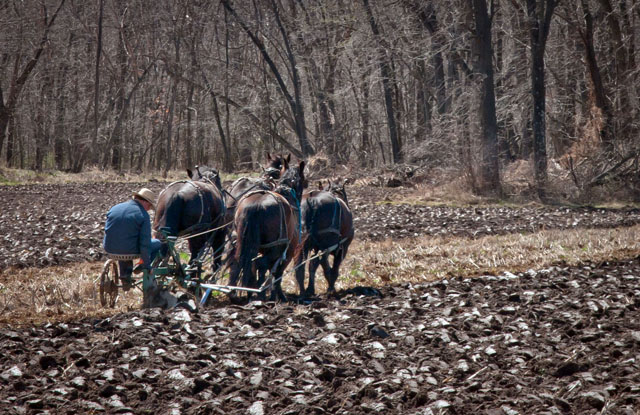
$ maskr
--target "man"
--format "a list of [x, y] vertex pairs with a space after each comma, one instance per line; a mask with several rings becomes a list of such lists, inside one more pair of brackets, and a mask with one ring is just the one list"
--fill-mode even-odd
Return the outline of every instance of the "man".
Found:
[[[141, 263], [136, 266], [136, 272], [145, 269], [150, 270], [152, 262], [158, 252], [165, 256], [167, 251], [166, 244], [157, 239], [151, 239], [151, 225], [148, 211], [155, 208], [155, 194], [147, 188], [143, 188], [139, 191], [133, 193], [131, 200], [115, 205], [108, 211], [105, 226], [105, 233], [103, 243], [104, 250], [109, 254], [124, 255], [140, 255]], [[134, 270], [132, 260], [119, 261], [120, 278], [126, 291], [131, 287], [132, 279], [131, 275]]]

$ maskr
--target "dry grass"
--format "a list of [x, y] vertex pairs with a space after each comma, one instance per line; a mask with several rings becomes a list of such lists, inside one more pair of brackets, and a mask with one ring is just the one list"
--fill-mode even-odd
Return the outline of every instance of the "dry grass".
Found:
[[78, 174], [68, 173], [57, 171], [50, 171], [36, 172], [32, 170], [27, 170], [4, 168], [0, 168], [0, 184], [50, 183], [55, 184], [78, 183], [113, 182], [146, 182], [151, 180], [168, 181], [184, 180], [187, 176], [185, 170], [172, 170], [168, 172], [167, 177], [163, 177], [162, 172], [147, 172], [143, 173], [127, 172], [118, 173], [112, 170], [102, 170], [95, 168], [87, 169]]
[[[603, 229], [585, 229], [564, 231], [554, 230], [522, 235], [516, 234], [483, 237], [478, 239], [433, 237], [422, 237], [413, 239], [354, 242], [341, 268], [341, 275], [337, 284], [337, 289], [345, 289], [356, 285], [377, 286], [388, 284], [408, 282], [417, 283], [452, 277], [464, 277], [480, 275], [496, 275], [506, 271], [514, 273], [531, 269], [540, 269], [556, 264], [574, 265], [587, 261], [599, 261], [630, 258], [640, 255], [640, 242], [637, 237], [640, 230], [640, 225], [627, 228]], [[317, 278], [320, 293], [324, 288], [324, 278]], [[290, 282], [290, 290], [296, 285]]]
[[[564, 231], [544, 231], [524, 235], [516, 234], [483, 237], [479, 239], [431, 237], [374, 242], [355, 240], [341, 268], [341, 275], [337, 284], [338, 290], [357, 286], [379, 287], [388, 284], [408, 282], [417, 283], [452, 277], [463, 277], [546, 268], [554, 264], [574, 265], [583, 262], [631, 258], [640, 255], [640, 241], [636, 238], [640, 231], [640, 225], [627, 228], [605, 229], [587, 229]], [[100, 305], [97, 280], [102, 268], [102, 263], [84, 263], [61, 267], [0, 270], [0, 325], [30, 325], [50, 322], [79, 320], [85, 318], [98, 318], [139, 308], [142, 302], [141, 293], [135, 290], [120, 296], [114, 309], [104, 308]], [[298, 292], [292, 273], [288, 272], [283, 283], [286, 292]], [[327, 289], [320, 270], [317, 276], [316, 291], [321, 294]]]
[[457, 206], [462, 206], [475, 205], [488, 202], [485, 198], [478, 197], [469, 191], [465, 182], [466, 179], [461, 176], [446, 183], [436, 186], [425, 184], [419, 184], [404, 195], [395, 200], [400, 203], [425, 205], [434, 206], [438, 205]]
[[9, 269], [0, 271], [0, 325], [24, 325], [63, 321], [79, 320], [90, 317], [101, 317], [138, 308], [142, 301], [142, 293], [132, 291], [120, 297], [114, 309], [105, 309], [100, 304], [98, 288], [98, 278], [102, 269], [102, 263], [85, 263], [44, 268]]

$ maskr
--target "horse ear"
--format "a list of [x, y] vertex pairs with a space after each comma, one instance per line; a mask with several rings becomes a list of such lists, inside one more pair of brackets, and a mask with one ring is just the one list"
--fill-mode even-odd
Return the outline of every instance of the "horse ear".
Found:
[[302, 177], [304, 175], [303, 173], [305, 165], [305, 161], [303, 159], [301, 162], [300, 160], [299, 167], [299, 171]]
[[283, 159], [282, 166], [281, 165], [280, 175], [282, 176], [284, 173], [289, 167], [289, 165], [286, 159]]
[[284, 158], [289, 164], [291, 160], [291, 153], [287, 153], [289, 154], [285, 157]]
[[321, 180], [320, 179], [317, 183], [319, 191], [320, 190], [324, 190], [323, 185]]
[[187, 168], [186, 170], [189, 178], [193, 178], [193, 172], [189, 169]]
[[272, 160], [272, 158], [269, 152], [266, 152], [267, 160]]

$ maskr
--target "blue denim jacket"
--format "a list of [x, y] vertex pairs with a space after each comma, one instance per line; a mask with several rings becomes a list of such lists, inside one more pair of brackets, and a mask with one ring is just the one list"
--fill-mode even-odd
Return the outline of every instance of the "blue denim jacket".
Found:
[[116, 254], [139, 254], [141, 257], [146, 267], [150, 266], [151, 231], [150, 216], [141, 204], [132, 198], [131, 200], [118, 204], [112, 207], [107, 214], [103, 244], [104, 250], [109, 253]]

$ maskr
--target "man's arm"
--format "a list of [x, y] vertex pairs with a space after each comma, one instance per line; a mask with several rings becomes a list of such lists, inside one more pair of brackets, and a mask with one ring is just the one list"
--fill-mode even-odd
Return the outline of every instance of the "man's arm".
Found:
[[142, 222], [139, 235], [139, 246], [140, 254], [146, 269], [151, 269], [150, 247], [151, 249], [151, 226], [149, 217], [147, 216]]

